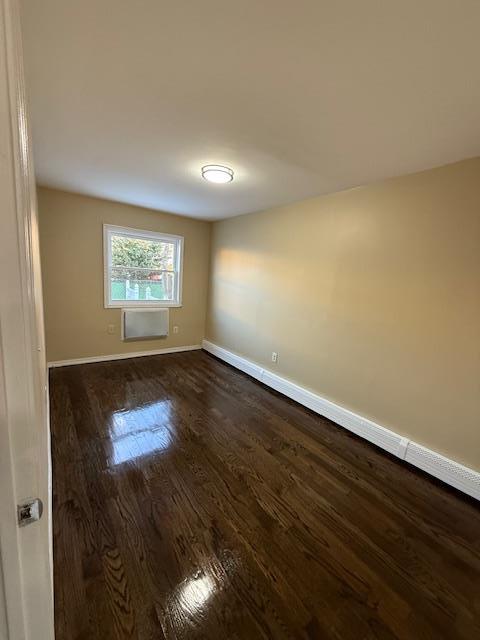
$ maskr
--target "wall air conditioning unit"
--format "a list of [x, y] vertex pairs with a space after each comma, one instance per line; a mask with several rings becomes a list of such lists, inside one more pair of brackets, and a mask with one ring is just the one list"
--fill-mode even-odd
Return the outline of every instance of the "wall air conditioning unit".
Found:
[[121, 330], [122, 340], [135, 340], [164, 337], [168, 336], [169, 332], [169, 308], [123, 308], [122, 313]]

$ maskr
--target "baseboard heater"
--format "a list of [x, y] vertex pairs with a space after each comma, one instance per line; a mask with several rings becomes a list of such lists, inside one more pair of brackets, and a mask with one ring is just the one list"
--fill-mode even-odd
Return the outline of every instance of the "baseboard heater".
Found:
[[150, 338], [165, 337], [169, 334], [169, 308], [150, 308], [146, 309], [140, 308], [124, 308], [122, 311], [122, 340], [138, 340]]

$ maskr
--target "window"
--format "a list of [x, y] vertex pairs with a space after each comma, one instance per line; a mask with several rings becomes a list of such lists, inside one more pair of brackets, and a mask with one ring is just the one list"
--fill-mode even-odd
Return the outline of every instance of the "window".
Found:
[[104, 277], [105, 307], [148, 306], [181, 306], [183, 237], [108, 225], [104, 225]]

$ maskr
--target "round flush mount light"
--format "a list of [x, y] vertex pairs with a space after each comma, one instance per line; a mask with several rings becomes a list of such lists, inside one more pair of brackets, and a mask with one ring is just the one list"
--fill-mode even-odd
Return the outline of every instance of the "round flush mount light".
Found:
[[233, 170], [228, 167], [220, 165], [206, 165], [201, 168], [202, 177], [206, 180], [210, 182], [219, 184], [231, 182], [233, 180], [234, 174]]

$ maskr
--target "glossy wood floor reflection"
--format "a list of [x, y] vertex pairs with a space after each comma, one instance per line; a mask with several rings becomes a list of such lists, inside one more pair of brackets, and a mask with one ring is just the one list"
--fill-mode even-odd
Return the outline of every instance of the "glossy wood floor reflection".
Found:
[[457, 494], [329, 422], [273, 392], [201, 351], [54, 369], [51, 373], [51, 408], [54, 472], [54, 555], [57, 640], [161, 639], [250, 640], [295, 638], [353, 640], [368, 639], [480, 639], [480, 513], [476, 503]]

